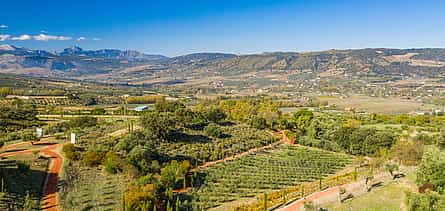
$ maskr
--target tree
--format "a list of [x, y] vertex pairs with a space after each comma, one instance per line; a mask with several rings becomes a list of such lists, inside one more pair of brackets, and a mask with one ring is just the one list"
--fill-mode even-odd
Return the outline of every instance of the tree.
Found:
[[421, 194], [417, 193], [413, 193], [409, 192], [407, 194], [407, 201], [408, 209], [411, 211], [436, 211], [445, 210], [445, 196], [433, 191], [429, 191], [426, 193]]
[[267, 120], [264, 118], [256, 116], [255, 116], [250, 119], [249, 124], [253, 127], [259, 129], [265, 129], [267, 126]]
[[122, 159], [114, 152], [112, 151], [110, 151], [106, 153], [103, 164], [104, 164], [105, 168], [106, 171], [110, 173], [116, 173], [120, 171], [122, 171], [123, 163]]
[[222, 131], [218, 125], [214, 123], [211, 123], [204, 128], [204, 133], [208, 136], [216, 138], [221, 138], [223, 136], [223, 132]]
[[102, 163], [105, 153], [103, 152], [92, 150], [88, 150], [83, 156], [83, 163], [88, 166], [96, 166]]
[[440, 135], [437, 140], [437, 146], [442, 149], [445, 149], [445, 128], [441, 130]]
[[211, 107], [205, 109], [201, 112], [205, 120], [211, 122], [215, 123], [219, 123], [220, 122], [226, 118], [226, 116], [222, 109], [219, 109], [221, 108], [215, 106], [211, 106]]
[[261, 102], [257, 111], [257, 116], [264, 119], [271, 125], [272, 125], [272, 123], [278, 120], [281, 114], [281, 112], [279, 109], [278, 104], [268, 100], [268, 101]]
[[154, 153], [152, 149], [145, 146], [139, 145], [137, 145], [130, 151], [126, 157], [129, 162], [133, 165], [137, 167], [140, 171], [142, 171], [146, 173], [150, 170], [150, 166], [151, 162], [149, 161], [153, 158], [154, 154]]
[[186, 107], [182, 102], [176, 101], [172, 101], [160, 100], [158, 101], [157, 101], [154, 107], [155, 107], [155, 111], [160, 112], [173, 112], [177, 111], [177, 110], [182, 108], [186, 108]]
[[419, 165], [416, 173], [417, 177], [416, 181], [418, 185], [430, 184], [433, 185], [435, 191], [440, 192], [438, 193], [443, 193], [445, 188], [445, 153], [434, 147], [435, 148], [428, 149], [424, 154], [421, 161], [420, 165]]
[[1, 88], [0, 89], [0, 97], [5, 97], [11, 93], [11, 89], [8, 87], [3, 87]]
[[122, 200], [124, 204], [124, 210], [131, 210], [140, 211], [153, 210], [156, 205], [156, 199], [155, 188], [153, 184], [148, 184], [141, 187], [137, 186], [129, 186], [129, 187]]
[[293, 121], [294, 121], [297, 128], [304, 130], [309, 126], [314, 118], [314, 116], [313, 112], [306, 109], [302, 109], [294, 113], [293, 117]]
[[144, 133], [146, 136], [146, 138], [159, 138], [165, 140], [168, 138], [169, 132], [175, 128], [175, 122], [174, 118], [166, 113], [150, 112], [141, 117], [141, 121], [142, 125], [144, 128]]
[[188, 161], [184, 161], [181, 163], [179, 163], [175, 160], [173, 160], [162, 169], [161, 174], [161, 178], [160, 182], [161, 182], [163, 188], [166, 190], [174, 188], [177, 183], [178, 182], [184, 179], [187, 173], [190, 168], [191, 167], [189, 162]]
[[80, 153], [79, 153], [74, 145], [70, 143], [63, 146], [62, 150], [65, 154], [65, 158], [66, 157], [70, 160], [78, 160], [80, 156]]
[[391, 149], [391, 153], [394, 159], [405, 165], [416, 165], [421, 161], [424, 149], [423, 144], [422, 142], [408, 138], [401, 138], [393, 145]]

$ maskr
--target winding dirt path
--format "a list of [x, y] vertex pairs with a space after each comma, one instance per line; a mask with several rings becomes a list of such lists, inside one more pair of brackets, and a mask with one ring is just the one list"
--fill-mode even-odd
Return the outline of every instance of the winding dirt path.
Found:
[[[43, 210], [48, 211], [58, 211], [57, 202], [57, 191], [58, 175], [62, 169], [63, 157], [57, 153], [54, 149], [64, 145], [65, 143], [55, 144], [49, 146], [45, 146], [37, 149], [31, 149], [19, 151], [7, 152], [0, 154], [1, 157], [8, 157], [21, 154], [31, 154], [35, 151], [39, 151], [42, 155], [50, 158], [51, 159], [43, 189]], [[10, 150], [14, 148], [31, 144], [30, 142], [23, 142], [12, 145], [9, 145], [1, 149], [3, 150]], [[46, 142], [42, 143], [40, 142], [36, 142], [33, 144], [47, 144]]]

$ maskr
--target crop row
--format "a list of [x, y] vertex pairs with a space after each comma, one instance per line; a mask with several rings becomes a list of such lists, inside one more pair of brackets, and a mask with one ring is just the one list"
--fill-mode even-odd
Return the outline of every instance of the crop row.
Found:
[[197, 191], [193, 195], [193, 203], [196, 208], [201, 209], [206, 209], [245, 197], [251, 197], [261, 193], [284, 189], [298, 185], [302, 183], [321, 179], [350, 163], [351, 159], [346, 155], [300, 147], [282, 145], [277, 148], [256, 154], [243, 157], [233, 161], [219, 164], [201, 171], [200, 185]]

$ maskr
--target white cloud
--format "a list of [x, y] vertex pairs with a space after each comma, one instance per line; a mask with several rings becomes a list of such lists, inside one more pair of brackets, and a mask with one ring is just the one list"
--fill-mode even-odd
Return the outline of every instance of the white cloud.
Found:
[[12, 37], [11, 40], [17, 41], [21, 41], [30, 40], [32, 37], [30, 35], [24, 34], [25, 35], [21, 35], [17, 37]]
[[0, 41], [4, 41], [8, 39], [10, 36], [11, 35], [0, 34]]
[[40, 41], [59, 40], [70, 40], [73, 38], [69, 37], [61, 36], [57, 36], [42, 34], [37, 35], [33, 36], [34, 39]]
[[57, 36], [42, 34], [40, 34], [32, 37], [35, 39], [33, 40], [42, 41], [56, 40], [63, 41], [69, 40], [73, 39], [71, 37], [61, 36]]
[[86, 38], [82, 36], [78, 38], [77, 41], [81, 41], [86, 40]]
[[94, 41], [98, 41], [102, 39], [99, 38], [93, 38]]
[[45, 33], [43, 34], [49, 33], [47, 31], [43, 30], [41, 30], [40, 33]]
[[7, 25], [1, 24], [0, 27], [0, 29], [7, 29], [9, 27]]

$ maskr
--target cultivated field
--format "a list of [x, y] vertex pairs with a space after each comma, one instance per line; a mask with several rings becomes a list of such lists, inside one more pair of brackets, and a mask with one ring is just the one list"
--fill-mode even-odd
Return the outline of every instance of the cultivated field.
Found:
[[[298, 147], [285, 145], [280, 145], [278, 148], [243, 157], [237, 160], [217, 165], [200, 171], [201, 176], [198, 183], [202, 182], [201, 186], [193, 195], [193, 207], [200, 209], [206, 209], [219, 206], [225, 203], [237, 200], [255, 196], [261, 193], [274, 191], [298, 185], [304, 182], [308, 182], [322, 178], [334, 173], [344, 167], [351, 162], [351, 158], [345, 155], [302, 147]], [[226, 210], [230, 208], [223, 205], [219, 210]], [[235, 205], [233, 202], [229, 205]]]
[[363, 111], [375, 113], [387, 113], [385, 114], [394, 113], [408, 113], [413, 111], [422, 110], [429, 110], [435, 107], [429, 104], [424, 104], [413, 100], [409, 100], [393, 97], [384, 98], [378, 97], [372, 97], [361, 95], [353, 95], [349, 97], [342, 99], [343, 98], [333, 97], [329, 98], [325, 96], [319, 100], [326, 101], [331, 105], [336, 105], [339, 109], [350, 108], [354, 108], [358, 111]]

